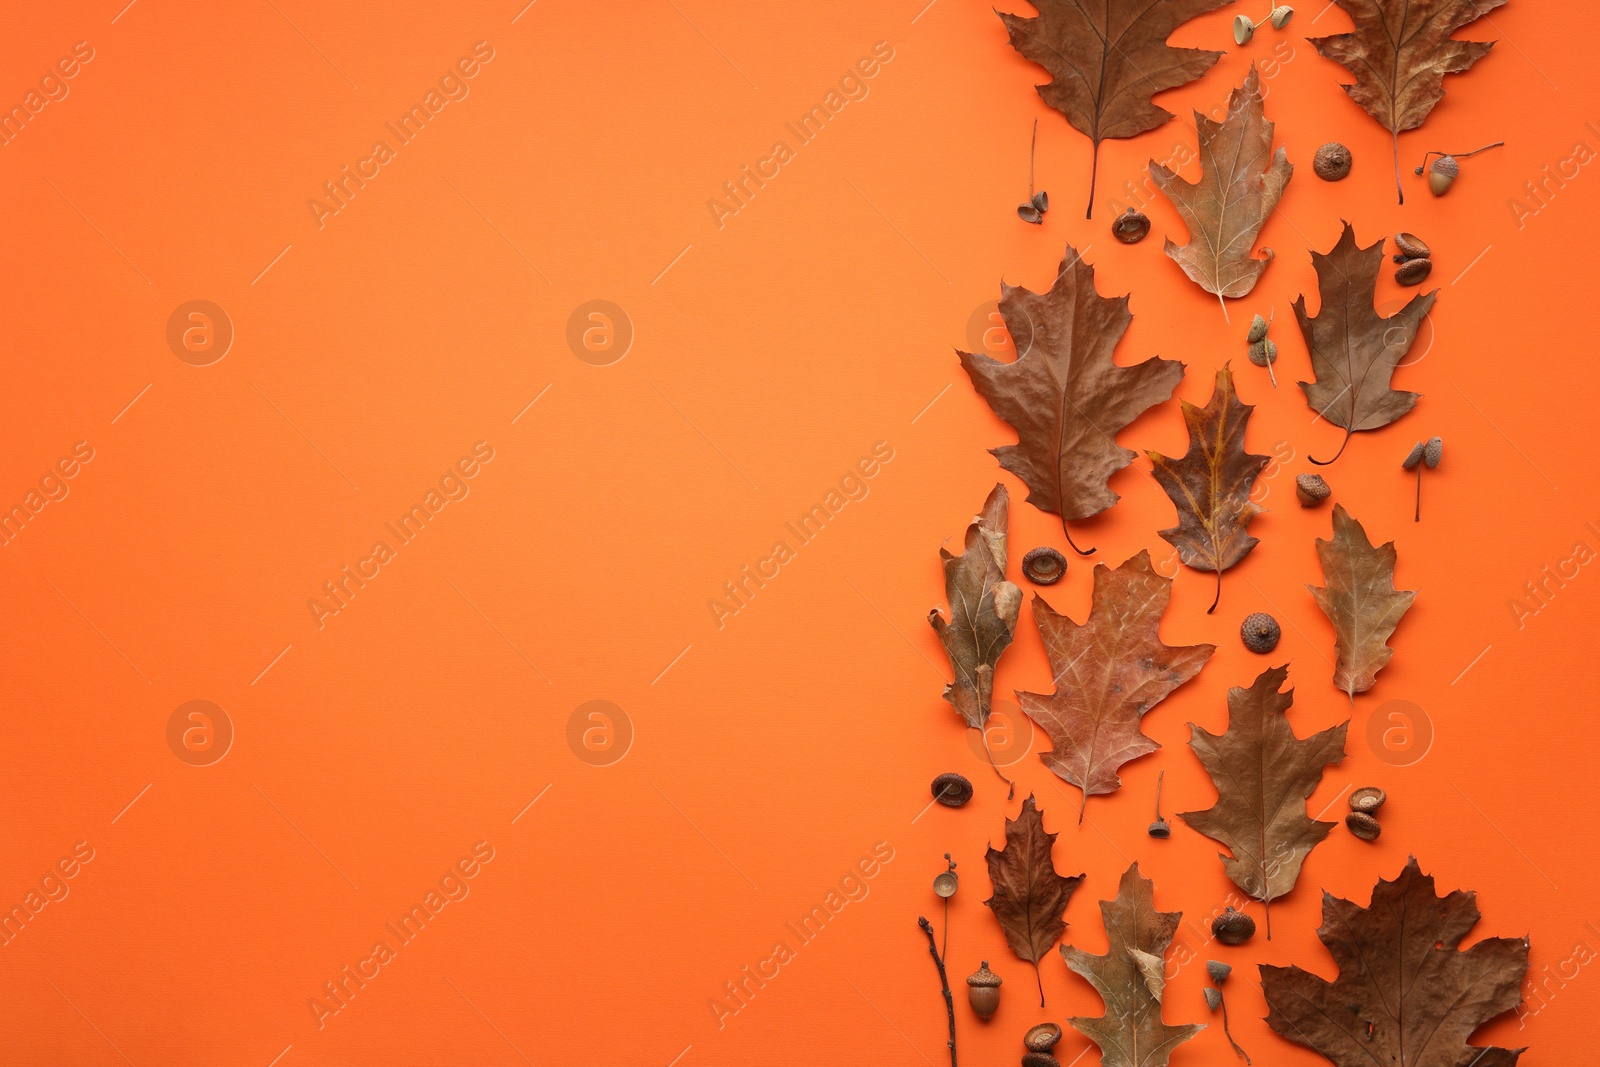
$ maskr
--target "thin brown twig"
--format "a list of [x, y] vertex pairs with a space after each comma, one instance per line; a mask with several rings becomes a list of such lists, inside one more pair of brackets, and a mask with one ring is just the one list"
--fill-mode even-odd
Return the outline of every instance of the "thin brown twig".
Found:
[[948, 1046], [950, 1051], [951, 1067], [957, 1067], [957, 1055], [955, 1021], [952, 996], [944, 962], [938, 950], [931, 924], [925, 917], [919, 916], [918, 923], [928, 939], [929, 951], [935, 963], [940, 977], [943, 997], [946, 1005], [949, 1030]]

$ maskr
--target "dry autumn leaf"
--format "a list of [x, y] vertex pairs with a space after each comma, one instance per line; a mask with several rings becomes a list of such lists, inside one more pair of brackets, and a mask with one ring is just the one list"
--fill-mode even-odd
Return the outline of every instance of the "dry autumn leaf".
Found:
[[1060, 939], [1067, 925], [1061, 917], [1073, 893], [1085, 876], [1062, 877], [1053, 866], [1052, 848], [1057, 835], [1044, 831], [1041, 813], [1031, 795], [1024, 801], [1017, 820], [1006, 819], [1004, 849], [987, 849], [986, 860], [994, 894], [985, 903], [995, 914], [1014, 953], [1034, 965], [1043, 1007], [1044, 995], [1037, 963]]
[[1153, 882], [1141, 876], [1137, 862], [1123, 874], [1116, 899], [1099, 903], [1109, 945], [1105, 955], [1091, 955], [1074, 946], [1063, 945], [1060, 949], [1069, 969], [1089, 981], [1102, 998], [1106, 1010], [1102, 1017], [1071, 1017], [1066, 1022], [1100, 1047], [1102, 1067], [1165, 1067], [1173, 1048], [1195, 1036], [1205, 1026], [1192, 1024], [1170, 1026], [1161, 1017], [1166, 953], [1183, 913], [1159, 911], [1153, 905]]
[[1037, 593], [1033, 600], [1034, 617], [1045, 646], [1056, 689], [1051, 696], [1018, 692], [1022, 710], [1048, 734], [1054, 748], [1039, 757], [1059, 777], [1083, 789], [1085, 806], [1088, 796], [1113, 792], [1121, 785], [1117, 770], [1125, 763], [1161, 747], [1140, 730], [1140, 718], [1171, 692], [1198, 673], [1216, 649], [1214, 645], [1166, 646], [1159, 639], [1159, 624], [1170, 597], [1172, 581], [1156, 573], [1146, 550], [1115, 568], [1096, 565], [1091, 611], [1084, 625], [1056, 612]]
[[1309, 40], [1320, 54], [1345, 66], [1357, 79], [1344, 87], [1347, 94], [1392, 133], [1397, 193], [1403, 205], [1397, 133], [1419, 127], [1444, 95], [1443, 76], [1465, 71], [1492, 48], [1493, 43], [1452, 40], [1450, 34], [1504, 4], [1507, 0], [1334, 0], [1354, 21], [1352, 32]]
[[1268, 1023], [1280, 1036], [1309, 1047], [1339, 1067], [1371, 1067], [1375, 1064], [1440, 1067], [1512, 1067], [1524, 1050], [1468, 1045], [1468, 1038], [1485, 1022], [1521, 1003], [1520, 988], [1528, 966], [1529, 942], [1524, 938], [1484, 938], [1463, 952], [1458, 945], [1480, 919], [1473, 892], [1459, 890], [1437, 897], [1433, 877], [1422, 874], [1414, 857], [1394, 881], [1378, 881], [1367, 909], [1324, 893], [1323, 922], [1317, 933], [1340, 969], [1332, 983], [1297, 967], [1260, 966], [1263, 992], [1269, 1008]]
[[1040, 97], [1094, 143], [1087, 217], [1091, 218], [1100, 143], [1107, 138], [1129, 138], [1158, 127], [1174, 116], [1150, 100], [1155, 94], [1193, 82], [1211, 68], [1222, 52], [1169, 46], [1166, 39], [1186, 21], [1225, 5], [1232, 0], [1164, 0], [1160, 4], [1139, 0], [1110, 0], [1089, 6], [1067, 0], [1031, 0], [1039, 15], [1033, 19], [1001, 12], [1012, 46], [1024, 57], [1048, 70], [1053, 81], [1036, 87]]
[[[985, 731], [991, 711], [994, 670], [1001, 655], [1011, 643], [1023, 599], [1020, 588], [1006, 580], [1008, 505], [1008, 491], [998, 483], [985, 500], [983, 509], [966, 531], [964, 553], [955, 556], [941, 547], [940, 552], [950, 610], [948, 623], [936, 608], [929, 613], [929, 621], [943, 643], [956, 679], [945, 687], [944, 697], [971, 728]], [[995, 772], [1010, 784], [996, 765]], [[983, 740], [988, 753], [987, 733]]]
[[1315, 383], [1298, 382], [1314, 411], [1346, 432], [1337, 453], [1328, 461], [1310, 460], [1323, 466], [1339, 458], [1354, 432], [1382, 428], [1411, 410], [1419, 394], [1391, 389], [1392, 374], [1411, 347], [1421, 322], [1433, 305], [1438, 290], [1413, 297], [1398, 313], [1385, 319], [1374, 308], [1376, 282], [1384, 257], [1382, 240], [1366, 248], [1358, 248], [1351, 224], [1344, 222], [1341, 237], [1329, 254], [1311, 252], [1319, 283], [1320, 305], [1317, 316], [1307, 316], [1304, 294], [1292, 306], [1311, 357]]
[[1168, 399], [1183, 375], [1183, 364], [1157, 357], [1129, 367], [1115, 365], [1112, 352], [1131, 321], [1127, 297], [1103, 298], [1095, 291], [1093, 271], [1069, 245], [1050, 290], [1042, 294], [1003, 284], [999, 310], [1020, 354], [1014, 362], [1002, 363], [982, 354], [957, 353], [976, 390], [995, 412], [1016, 430], [1020, 442], [991, 450], [1003, 467], [1021, 478], [1029, 490], [1028, 501], [1045, 512], [1059, 515], [1070, 545], [1068, 521], [1086, 518], [1111, 507], [1120, 497], [1108, 487], [1108, 478], [1131, 462], [1135, 453], [1116, 444], [1115, 435], [1150, 407]]
[[1256, 477], [1269, 461], [1269, 457], [1245, 452], [1245, 429], [1254, 407], [1237, 400], [1230, 368], [1225, 365], [1217, 374], [1213, 395], [1204, 409], [1182, 401], [1184, 421], [1190, 437], [1189, 449], [1177, 460], [1149, 451], [1153, 475], [1176, 506], [1180, 524], [1158, 533], [1177, 548], [1181, 561], [1194, 569], [1217, 573], [1216, 594], [1208, 613], [1214, 612], [1220, 597], [1222, 572], [1242, 560], [1259, 541], [1246, 530], [1250, 521], [1264, 510], [1249, 499]]
[[1333, 539], [1315, 541], [1326, 587], [1307, 586], [1321, 609], [1333, 624], [1336, 638], [1336, 659], [1333, 681], [1350, 699], [1374, 686], [1376, 673], [1388, 663], [1394, 652], [1385, 644], [1416, 596], [1414, 591], [1395, 590], [1393, 576], [1397, 555], [1392, 541], [1374, 548], [1360, 523], [1336, 503], [1333, 510]]
[[1286, 666], [1265, 670], [1249, 688], [1231, 687], [1228, 693], [1229, 724], [1224, 734], [1214, 735], [1192, 723], [1190, 745], [1218, 789], [1218, 801], [1210, 809], [1179, 814], [1192, 828], [1230, 848], [1232, 857], [1221, 856], [1227, 875], [1244, 893], [1266, 905], [1267, 938], [1271, 937], [1270, 904], [1293, 889], [1307, 855], [1325, 838], [1335, 824], [1310, 819], [1305, 803], [1321, 781], [1324, 767], [1343, 760], [1347, 722], [1303, 739], [1297, 738], [1285, 715], [1293, 702], [1293, 691], [1279, 691], [1288, 676]]
[[1192, 184], [1162, 164], [1150, 162], [1150, 173], [1157, 188], [1169, 198], [1188, 228], [1191, 243], [1181, 247], [1168, 238], [1164, 250], [1200, 288], [1217, 296], [1227, 318], [1223, 298], [1247, 296], [1274, 255], [1269, 248], [1262, 259], [1252, 257], [1253, 244], [1278, 201], [1293, 172], [1284, 148], [1272, 149], [1274, 123], [1266, 122], [1258, 73], [1253, 63], [1242, 87], [1231, 93], [1226, 120], [1217, 122], [1195, 111], [1202, 179]]

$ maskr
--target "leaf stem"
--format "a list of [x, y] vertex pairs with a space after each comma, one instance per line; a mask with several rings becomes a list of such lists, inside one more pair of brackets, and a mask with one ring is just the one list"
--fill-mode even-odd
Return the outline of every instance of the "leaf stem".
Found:
[[979, 727], [983, 741], [986, 755], [993, 770], [1000, 779], [1008, 784], [1008, 801], [1014, 798], [1015, 788], [1015, 783], [1001, 772], [990, 748], [986, 728]]
[[948, 1046], [950, 1051], [951, 1067], [957, 1067], [956, 1031], [952, 996], [944, 963], [937, 948], [931, 924], [925, 917], [919, 916], [918, 923], [928, 939], [928, 946], [938, 971], [947, 1013], [949, 1032]]
[[1030, 155], [1029, 188], [1028, 195], [1030, 204], [1034, 195], [1034, 168], [1037, 133], [1038, 121], [1036, 117], [1033, 122], [1033, 127], [1032, 138], [1030, 142]]
[[1045, 998], [1042, 986], [1042, 978], [1037, 959], [1033, 963], [1036, 974], [1036, 980], [1040, 994], [1040, 1006], [1045, 1007]]
[[1414, 522], [1420, 522], [1420, 491], [1422, 471], [1422, 464], [1418, 463], [1416, 469], [1416, 498], [1415, 505]]
[[1069, 526], [1065, 517], [1062, 517], [1062, 526], [1065, 538], [1070, 547], [1081, 556], [1088, 556], [1093, 554], [1098, 550], [1093, 547], [1086, 550], [1079, 548], [1073, 540]]
[[1398, 132], [1391, 130], [1392, 138], [1394, 162], [1396, 186], [1399, 199], [1399, 204], [1403, 205], [1404, 201], [1403, 188], [1401, 184], [1401, 169], [1398, 156]]
[[1213, 615], [1220, 601], [1222, 571], [1220, 567], [1216, 571], [1216, 583], [1214, 599], [1212, 604], [1208, 609], [1207, 613]]
[[1310, 462], [1317, 465], [1329, 465], [1336, 461], [1342, 454], [1350, 439], [1352, 432], [1349, 428], [1345, 428], [1345, 435], [1337, 452], [1329, 460], [1319, 460], [1313, 457], [1308, 457]]
[[1097, 178], [1099, 142], [1098, 138], [1093, 145], [1092, 156], [1091, 177], [1088, 202], [1085, 219], [1092, 219], [1092, 210]]

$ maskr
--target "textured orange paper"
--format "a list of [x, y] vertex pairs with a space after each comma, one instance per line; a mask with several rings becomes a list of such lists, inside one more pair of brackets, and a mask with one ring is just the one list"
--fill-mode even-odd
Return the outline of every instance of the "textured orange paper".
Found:
[[[983, 853], [1030, 792], [1039, 798], [1061, 870], [1088, 876], [1067, 910], [1069, 943], [1104, 952], [1098, 908], [1132, 860], [1155, 882], [1157, 906], [1186, 913], [1171, 955], [1166, 1021], [1205, 1023], [1203, 959], [1229, 961], [1232, 1031], [1258, 1063], [1304, 1067], [1324, 1061], [1268, 1032], [1253, 962], [1334, 969], [1315, 937], [1321, 889], [1362, 902], [1413, 853], [1444, 889], [1476, 889], [1486, 934], [1533, 937], [1526, 1010], [1481, 1030], [1478, 1042], [1530, 1047], [1530, 1065], [1589, 1058], [1600, 991], [1594, 775], [1600, 482], [1593, 467], [1599, 119], [1594, 8], [1515, 0], [1458, 35], [1500, 42], [1401, 143], [1408, 203], [1395, 204], [1390, 141], [1303, 38], [1348, 27], [1340, 9], [1313, 5], [1236, 49], [1228, 6], [1179, 30], [1174, 43], [1229, 50], [1208, 76], [1160, 100], [1180, 118], [1102, 149], [1095, 219], [1083, 220], [1090, 143], [1036, 98], [1043, 72], [1015, 55], [988, 4], [527, 3], [107, 2], [12, 6], [0, 47], [4, 385], [0, 392], [0, 702], [6, 722], [0, 753], [0, 1064], [141, 1067], [490, 1064], [945, 1064], [945, 1011], [916, 916], [945, 921], [930, 885], [948, 850], [960, 865], [948, 936], [963, 1063], [1016, 1063], [1027, 1025], [1101, 1009], [1056, 955], [1042, 961], [1046, 1009], [987, 909]], [[990, 316], [1002, 281], [1044, 289], [1068, 242], [1086, 252], [1103, 295], [1133, 294], [1121, 364], [1161, 355], [1188, 365], [1177, 395], [1201, 405], [1230, 359], [1264, 471], [1256, 550], [1214, 588], [1156, 536], [1175, 516], [1142, 457], [1111, 482], [1122, 502], [1073, 534], [1113, 565], [1146, 547], [1177, 584], [1163, 639], [1219, 646], [1209, 666], [1144, 720], [1160, 745], [1076, 823], [1078, 793], [1048, 773], [1011, 694], [1050, 688], [1030, 608], [999, 671], [996, 746], [1019, 785], [1012, 803], [940, 693], [948, 669], [925, 613], [942, 599], [938, 561], [999, 479], [1012, 490], [1012, 560], [1062, 534], [985, 451], [1015, 439], [970, 389], [952, 350], [1010, 351]], [[1407, 229], [1433, 245], [1438, 303], [1396, 385], [1425, 395], [1399, 424], [1359, 436], [1325, 476], [1375, 542], [1396, 541], [1399, 586], [1420, 591], [1375, 688], [1351, 704], [1331, 684], [1332, 631], [1307, 592], [1330, 513], [1296, 506], [1292, 478], [1340, 440], [1299, 394], [1310, 364], [1289, 310], [1344, 218], [1364, 243]], [[1178, 823], [1165, 843], [1145, 836], [1161, 770], [1166, 815], [1213, 802], [1185, 723], [1223, 728], [1225, 690], [1287, 661], [1301, 736], [1350, 718], [1350, 749], [1310, 802], [1335, 818], [1355, 785], [1389, 791], [1375, 845], [1336, 829], [1273, 912], [1273, 936], [1234, 950], [1207, 943], [1207, 920], [1233, 893], [1211, 842]], [[1185, 231], [1145, 176], [1152, 157], [1195, 177], [1193, 109], [1220, 109], [1255, 59], [1295, 175], [1259, 241], [1277, 252], [1253, 294], [1222, 313], [1160, 250]], [[1437, 200], [1410, 171], [1426, 151], [1497, 141]], [[1178, 455], [1186, 440], [1175, 400], [1120, 433], [1123, 446]], [[1006, 980], [998, 1014], [980, 1025], [958, 983], [984, 959]], [[1434, 433], [1447, 442], [1415, 523], [1405, 451]], [[1274, 310], [1278, 388], [1244, 358], [1246, 322]], [[1257, 609], [1283, 621], [1277, 654], [1248, 654], [1236, 627]], [[1311, 154], [1330, 138], [1351, 146], [1356, 167], [1340, 185], [1313, 177]], [[1081, 620], [1092, 561], [1075, 558], [1048, 603]], [[930, 779], [955, 769], [978, 788], [966, 809], [928, 808]], [[1190, 1067], [1238, 1062], [1213, 1024], [1172, 1059]], [[1035, 116], [1045, 224], [1019, 222]], [[1109, 237], [1112, 217], [1140, 203], [1154, 233], [1131, 248]], [[1384, 273], [1376, 297], [1387, 314], [1410, 296]], [[1097, 1061], [1069, 1030], [1061, 1063]]]

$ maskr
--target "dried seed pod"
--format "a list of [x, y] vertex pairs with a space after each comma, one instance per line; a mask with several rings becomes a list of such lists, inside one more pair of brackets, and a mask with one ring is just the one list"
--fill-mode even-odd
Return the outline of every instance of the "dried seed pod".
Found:
[[1250, 362], [1259, 367], [1269, 367], [1275, 362], [1277, 354], [1277, 347], [1273, 339], [1267, 338], [1251, 344], [1248, 351]]
[[1029, 1051], [1022, 1058], [1022, 1067], [1060, 1067], [1060, 1063], [1055, 1056], [1047, 1052], [1041, 1052]]
[[1411, 259], [1428, 258], [1432, 255], [1428, 245], [1419, 238], [1409, 232], [1399, 232], [1394, 239], [1398, 253], [1395, 258], [1396, 263]]
[[1223, 984], [1231, 974], [1232, 967], [1224, 962], [1212, 960], [1206, 963], [1207, 972], [1213, 982], [1219, 986]]
[[1325, 181], [1334, 182], [1341, 180], [1349, 175], [1352, 164], [1352, 156], [1348, 148], [1339, 142], [1328, 142], [1321, 146], [1314, 156], [1313, 169], [1317, 176]]
[[1436, 196], [1443, 196], [1448, 190], [1459, 173], [1459, 165], [1455, 157], [1448, 155], [1441, 155], [1438, 159], [1434, 160], [1430, 167], [1428, 176], [1430, 191]]
[[1416, 467], [1423, 457], [1425, 449], [1425, 445], [1422, 441], [1418, 441], [1414, 445], [1403, 462], [1403, 469], [1407, 470], [1411, 470]]
[[1274, 28], [1281, 30], [1291, 21], [1294, 12], [1293, 8], [1285, 5], [1274, 7], [1271, 11], [1269, 17]]
[[1381, 835], [1381, 827], [1376, 818], [1365, 812], [1353, 811], [1346, 816], [1345, 820], [1347, 827], [1352, 834], [1361, 840], [1368, 841], [1376, 840]]
[[1136, 244], [1148, 235], [1151, 227], [1150, 220], [1142, 213], [1130, 206], [1112, 223], [1112, 232], [1116, 239], [1125, 244]]
[[933, 796], [939, 803], [952, 808], [958, 808], [964, 805], [972, 798], [974, 790], [971, 781], [959, 774], [951, 772], [940, 775], [933, 780], [931, 788]]
[[1407, 260], [1396, 268], [1394, 278], [1397, 283], [1404, 286], [1414, 286], [1419, 284], [1428, 277], [1431, 272], [1432, 266], [1431, 259], [1425, 258]]
[[1033, 1052], [1049, 1052], [1059, 1041], [1063, 1032], [1060, 1026], [1052, 1022], [1045, 1022], [1031, 1027], [1026, 1033], [1023, 1040], [1026, 1049]]
[[1042, 213], [1037, 207], [1030, 203], [1026, 203], [1018, 206], [1016, 210], [1019, 217], [1024, 221], [1029, 223], [1038, 225], [1042, 224]]
[[1354, 791], [1351, 795], [1348, 802], [1352, 811], [1366, 813], [1370, 815], [1376, 812], [1386, 802], [1386, 793], [1379, 787], [1362, 787]]
[[1321, 475], [1304, 472], [1296, 477], [1296, 494], [1303, 507], [1316, 507], [1331, 495], [1331, 489]]
[[1249, 650], [1261, 654], [1269, 653], [1275, 649], [1281, 637], [1281, 627], [1271, 615], [1257, 611], [1246, 617], [1241, 626], [1240, 633], [1242, 641]]
[[967, 977], [966, 981], [969, 988], [969, 1003], [975, 1013], [984, 1021], [988, 1021], [998, 1009], [1002, 979], [988, 969], [987, 961], [983, 960], [980, 969]]
[[1207, 987], [1203, 990], [1208, 1009], [1214, 1013], [1222, 1006], [1222, 995], [1220, 991], [1214, 988]]
[[1233, 25], [1233, 31], [1236, 43], [1242, 46], [1246, 44], [1252, 39], [1256, 25], [1246, 16], [1240, 15], [1235, 18]]
[[1428, 440], [1424, 448], [1423, 460], [1428, 469], [1436, 469], [1442, 457], [1442, 438], [1435, 436]]
[[1256, 930], [1256, 923], [1248, 914], [1237, 911], [1230, 906], [1220, 915], [1215, 918], [1211, 925], [1212, 934], [1219, 941], [1226, 945], [1233, 946], [1244, 944], [1252, 938]]
[[1039, 547], [1026, 552], [1021, 567], [1023, 574], [1033, 583], [1039, 585], [1053, 585], [1063, 578], [1067, 570], [1067, 559], [1058, 551], [1049, 547]]
[[1271, 322], [1257, 313], [1253, 318], [1247, 337], [1247, 343], [1254, 345], [1265, 338]]

